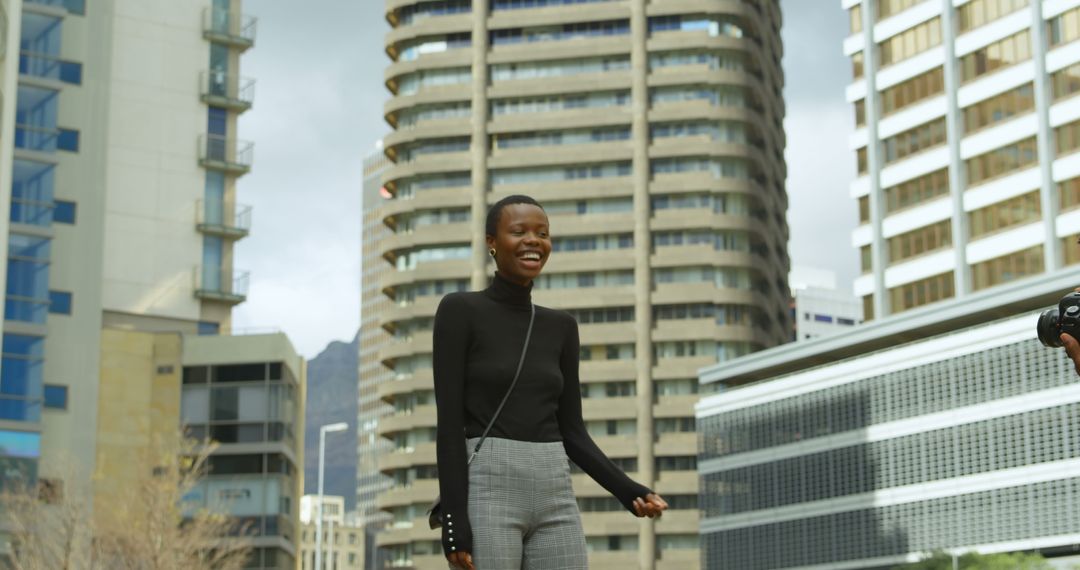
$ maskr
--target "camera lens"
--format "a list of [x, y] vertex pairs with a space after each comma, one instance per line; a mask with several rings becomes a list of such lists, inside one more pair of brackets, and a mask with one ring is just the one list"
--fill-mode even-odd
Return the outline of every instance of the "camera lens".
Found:
[[1059, 322], [1059, 310], [1055, 308], [1044, 311], [1039, 317], [1037, 327], [1037, 332], [1039, 340], [1044, 346], [1054, 348], [1059, 348], [1063, 346], [1060, 339]]

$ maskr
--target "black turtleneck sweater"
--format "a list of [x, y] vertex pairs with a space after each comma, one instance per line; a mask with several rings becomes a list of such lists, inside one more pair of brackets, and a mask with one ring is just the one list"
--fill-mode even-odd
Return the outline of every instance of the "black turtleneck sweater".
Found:
[[[467, 514], [468, 480], [466, 438], [480, 436], [509, 387], [521, 354], [530, 317], [531, 289], [508, 281], [497, 273], [490, 287], [482, 292], [450, 293], [442, 299], [434, 320], [433, 361], [435, 393], [437, 404], [437, 455], [442, 511], [452, 517], [454, 534], [447, 534], [450, 527], [443, 525], [442, 540], [444, 552], [472, 551], [472, 533]], [[533, 332], [518, 382], [488, 436], [532, 442], [562, 441], [568, 457], [614, 496], [633, 514], [633, 500], [652, 492], [629, 478], [597, 447], [586, 430], [582, 416], [579, 374], [579, 339], [577, 323], [568, 313], [537, 306]]]

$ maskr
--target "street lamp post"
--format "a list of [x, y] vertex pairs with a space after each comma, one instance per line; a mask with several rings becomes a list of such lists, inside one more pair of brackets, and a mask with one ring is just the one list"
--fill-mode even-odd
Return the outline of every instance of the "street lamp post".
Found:
[[348, 429], [348, 424], [344, 422], [340, 422], [332, 424], [320, 426], [319, 439], [318, 466], [318, 482], [316, 535], [315, 570], [322, 570], [322, 527], [323, 513], [324, 467], [325, 439], [327, 433], [340, 432]]

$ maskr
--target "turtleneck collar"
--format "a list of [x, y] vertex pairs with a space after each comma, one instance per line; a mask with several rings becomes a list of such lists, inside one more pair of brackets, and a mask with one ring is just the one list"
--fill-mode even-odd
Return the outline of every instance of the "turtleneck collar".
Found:
[[490, 286], [483, 292], [490, 298], [498, 302], [511, 305], [527, 307], [531, 305], [531, 290], [533, 285], [532, 281], [528, 286], [522, 286], [506, 279], [496, 271]]

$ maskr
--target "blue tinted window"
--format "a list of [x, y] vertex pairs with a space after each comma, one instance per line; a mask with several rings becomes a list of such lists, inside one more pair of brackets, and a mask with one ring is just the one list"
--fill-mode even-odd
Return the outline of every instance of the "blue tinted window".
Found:
[[831, 323], [833, 322], [833, 317], [829, 315], [814, 314], [814, 319], [816, 322]]
[[68, 12], [72, 14], [85, 15], [86, 11], [85, 0], [64, 0], [64, 5]]
[[218, 335], [220, 331], [220, 327], [219, 323], [213, 322], [203, 321], [198, 322], [198, 335]]
[[208, 125], [207, 130], [210, 135], [226, 136], [227, 132], [227, 111], [223, 108], [213, 107], [209, 107], [208, 112]]
[[0, 430], [0, 457], [40, 458], [40, 434], [31, 432]]
[[76, 130], [60, 128], [57, 139], [57, 149], [73, 152], [78, 152], [79, 148], [79, 137], [80, 133]]
[[75, 202], [68, 201], [56, 200], [53, 212], [53, 221], [59, 223], [74, 224], [76, 220], [76, 215], [77, 207]]
[[54, 176], [55, 166], [34, 161], [15, 159], [13, 163], [13, 173], [11, 206], [9, 220], [14, 223], [35, 225], [48, 227], [52, 220]]
[[23, 147], [44, 150], [41, 143], [32, 142], [47, 137], [51, 137], [55, 140], [57, 123], [59, 91], [52, 89], [24, 85], [20, 85], [17, 90], [16, 109], [16, 124], [25, 129], [22, 136], [28, 139]]
[[72, 314], [72, 293], [60, 291], [49, 291], [49, 312], [57, 314]]
[[202, 276], [202, 289], [213, 291], [223, 291], [222, 274], [223, 248], [223, 242], [222, 238], [214, 236], [204, 236], [204, 242]]
[[48, 56], [54, 59], [60, 55], [62, 23], [62, 18], [29, 11], [22, 11], [19, 52], [43, 56]]
[[59, 80], [65, 83], [80, 85], [82, 84], [82, 64], [77, 62], [61, 61], [63, 62], [59, 62]]
[[48, 278], [49, 240], [16, 234], [11, 234], [9, 241], [9, 251], [5, 306], [5, 319], [37, 323], [44, 323], [48, 307]]
[[67, 409], [68, 393], [68, 387], [59, 385], [44, 385], [44, 404], [46, 408], [61, 409]]
[[40, 405], [39, 401], [42, 396], [42, 375], [44, 347], [44, 338], [25, 335], [4, 334], [2, 344], [2, 362], [0, 362], [0, 418], [24, 421], [36, 421], [40, 414]]

